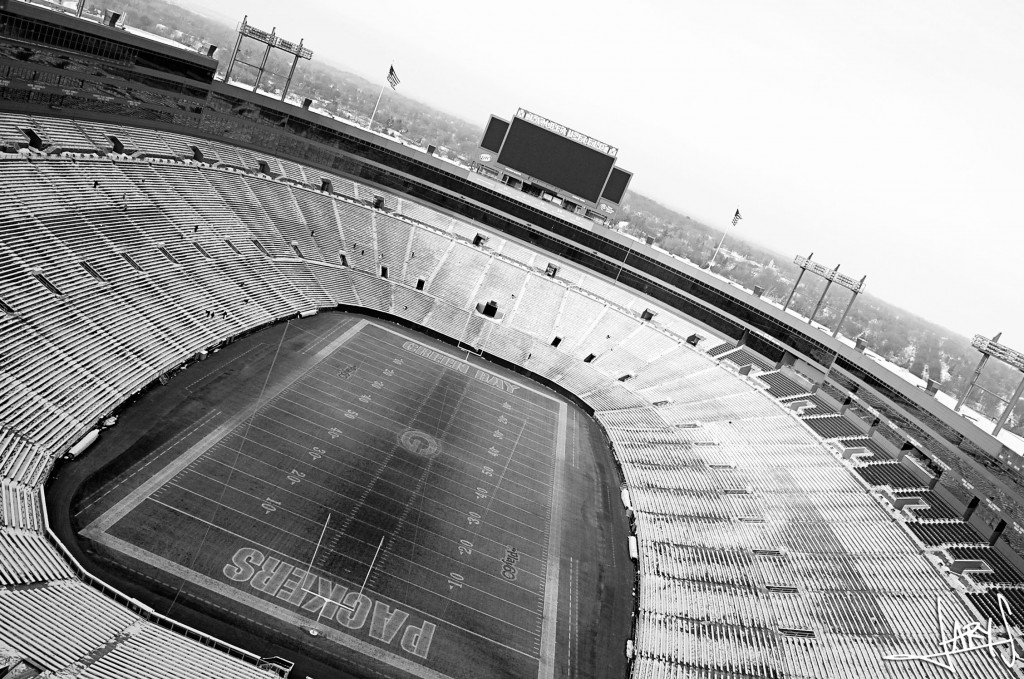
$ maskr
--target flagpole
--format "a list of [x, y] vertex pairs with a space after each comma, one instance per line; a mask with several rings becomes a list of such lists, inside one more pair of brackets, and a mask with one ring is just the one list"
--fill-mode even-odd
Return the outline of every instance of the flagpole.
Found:
[[374, 118], [383, 94], [385, 88], [387, 83], [385, 82], [381, 89], [376, 103], [372, 113], [369, 125], [369, 128], [372, 132], [372, 123]]
[[708, 264], [708, 269], [710, 269], [713, 264], [722, 245], [726, 236], [728, 227], [723, 233], [723, 235], [711, 259]]
[[[707, 265], [708, 270], [710, 270], [721, 248], [728, 231], [728, 227], [723, 231], [723, 235], [711, 259]], [[731, 222], [731, 226], [735, 227], [738, 221], [742, 218], [738, 209], [738, 207]]]

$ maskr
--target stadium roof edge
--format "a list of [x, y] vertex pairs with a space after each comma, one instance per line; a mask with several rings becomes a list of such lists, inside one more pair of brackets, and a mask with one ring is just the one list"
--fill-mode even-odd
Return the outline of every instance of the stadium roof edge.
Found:
[[219, 63], [217, 59], [205, 55], [175, 41], [131, 27], [124, 28], [107, 26], [89, 17], [77, 17], [74, 13], [22, 0], [2, 0], [0, 4], [0, 10], [6, 11], [60, 25], [73, 30], [84, 30], [98, 33], [108, 39], [151, 51], [162, 52], [177, 59], [184, 59], [206, 67], [216, 68]]

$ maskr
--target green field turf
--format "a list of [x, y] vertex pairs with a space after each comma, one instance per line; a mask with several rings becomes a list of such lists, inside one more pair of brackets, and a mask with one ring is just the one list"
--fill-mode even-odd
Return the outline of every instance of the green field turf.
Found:
[[[179, 581], [179, 593], [307, 634], [313, 629], [332, 656], [364, 659], [361, 666], [386, 667], [398, 674], [427, 677], [525, 677], [586, 676], [580, 655], [597, 658], [608, 650], [588, 648], [597, 636], [584, 633], [595, 621], [579, 622], [584, 610], [603, 610], [606, 604], [580, 595], [595, 589], [587, 578], [605, 570], [580, 558], [581, 537], [562, 533], [580, 518], [581, 452], [578, 416], [563, 400], [528, 383], [411, 333], [352, 318], [305, 345], [303, 358], [284, 366], [279, 345], [262, 380], [254, 400], [233, 414], [214, 411], [166, 443], [162, 463], [131, 471], [131, 490], [97, 505], [80, 534], [106, 548]], [[614, 488], [600, 491], [602, 512], [612, 511]]]

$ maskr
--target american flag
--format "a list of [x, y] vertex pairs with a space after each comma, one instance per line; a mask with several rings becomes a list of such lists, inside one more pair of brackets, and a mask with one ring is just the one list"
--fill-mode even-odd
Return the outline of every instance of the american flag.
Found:
[[738, 221], [742, 219], [742, 217], [739, 210], [737, 209], [731, 223], [734, 228], [737, 225]]
[[387, 77], [387, 81], [394, 90], [396, 87], [400, 82], [400, 81], [392, 65], [390, 68], [389, 73]]

